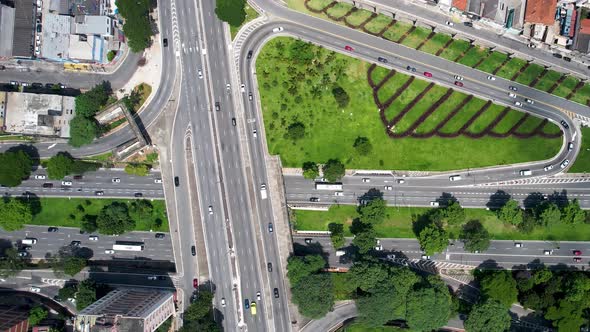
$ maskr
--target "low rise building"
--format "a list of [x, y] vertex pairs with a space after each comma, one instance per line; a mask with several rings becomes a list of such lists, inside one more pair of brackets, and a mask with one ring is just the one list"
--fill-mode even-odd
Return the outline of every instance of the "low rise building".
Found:
[[29, 310], [23, 309], [18, 306], [6, 306], [2, 305], [0, 308], [0, 332], [27, 332], [29, 327], [28, 320]]
[[452, 0], [452, 6], [457, 9], [476, 19], [482, 19], [497, 27], [498, 27], [518, 32], [522, 30], [524, 21], [525, 0]]
[[6, 132], [20, 134], [68, 138], [70, 134], [70, 130], [69, 123], [74, 116], [75, 104], [75, 98], [67, 96], [13, 92], [0, 92], [0, 94], [4, 94], [5, 105], [4, 106], [4, 127]]

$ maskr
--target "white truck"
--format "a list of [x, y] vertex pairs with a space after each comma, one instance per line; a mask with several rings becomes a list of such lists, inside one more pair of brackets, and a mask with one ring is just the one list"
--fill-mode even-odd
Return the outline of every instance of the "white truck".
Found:
[[519, 174], [522, 176], [528, 176], [532, 175], [532, 171], [528, 169], [524, 169], [526, 170], [520, 170]]
[[263, 182], [263, 184], [261, 184], [260, 191], [262, 200], [263, 199], [267, 199], [267, 193], [266, 186]]
[[343, 250], [337, 250], [336, 253], [337, 258], [338, 257], [343, 256], [347, 253]]
[[327, 190], [342, 191], [342, 183], [328, 183], [316, 182], [315, 185], [315, 189], [318, 190]]

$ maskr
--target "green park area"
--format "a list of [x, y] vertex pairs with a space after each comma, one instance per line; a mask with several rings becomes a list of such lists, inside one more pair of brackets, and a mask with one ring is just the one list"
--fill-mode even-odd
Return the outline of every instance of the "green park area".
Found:
[[[394, 72], [300, 41], [285, 37], [278, 37], [266, 44], [256, 62], [267, 141], [270, 153], [280, 155], [285, 167], [300, 167], [305, 162], [311, 161], [321, 163], [333, 158], [341, 160], [348, 168], [377, 169], [436, 170], [461, 169], [548, 159], [557, 153], [561, 145], [561, 134], [558, 127], [545, 120], [482, 100], [454, 90], [434, 85], [424, 80], [414, 78], [401, 72]], [[370, 148], [361, 153], [353, 146], [360, 136], [370, 143]]]
[[582, 144], [578, 155], [573, 165], [568, 171], [570, 173], [590, 173], [590, 127], [581, 127], [582, 137]]
[[507, 54], [487, 49], [460, 39], [452, 39], [451, 35], [439, 32], [433, 34], [431, 29], [417, 26], [401, 21], [396, 21], [390, 17], [380, 14], [373, 16], [371, 11], [355, 8], [349, 3], [337, 3], [334, 7], [332, 0], [286, 0], [287, 4], [290, 8], [371, 34], [399, 44], [444, 58], [471, 67], [551, 93], [585, 105], [590, 105], [590, 84], [584, 84], [577, 78], [553, 71], [517, 58], [509, 58]]

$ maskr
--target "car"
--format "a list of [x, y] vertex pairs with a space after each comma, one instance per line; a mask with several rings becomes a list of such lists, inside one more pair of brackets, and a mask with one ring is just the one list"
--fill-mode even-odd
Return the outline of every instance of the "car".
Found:
[[411, 66], [407, 66], [406, 69], [409, 71], [416, 72], [416, 68], [415, 68]]
[[21, 257], [28, 257], [29, 255], [30, 254], [26, 251], [20, 251], [19, 253], [18, 251], [18, 256]]
[[220, 102], [215, 102], [215, 109], [216, 111], [220, 111]]
[[252, 92], [249, 92], [248, 98], [250, 102], [251, 101], [253, 100], [253, 96]]
[[457, 75], [456, 75], [454, 77], [457, 81], [461, 81], [465, 79], [461, 76]]
[[517, 101], [513, 103], [515, 104], [513, 105], [520, 107], [522, 107], [523, 104], [521, 102]]
[[397, 182], [399, 184], [404, 184], [405, 182], [405, 180], [403, 179], [398, 179]]
[[537, 47], [536, 44], [532, 43], [527, 44], [527, 48], [528, 47], [533, 49]]
[[75, 247], [79, 247], [81, 245], [81, 241], [75, 240], [73, 241], [71, 241], [70, 246]]
[[424, 254], [422, 254], [421, 257], [422, 260], [431, 260], [431, 256]]
[[231, 90], [231, 86], [228, 82], [226, 85], [226, 89], [229, 93]]
[[34, 179], [46, 179], [46, 176], [44, 175], [36, 175], [35, 174]]
[[423, 75], [426, 77], [432, 77], [433, 76], [432, 73], [428, 72], [423, 72]]
[[211, 205], [209, 206], [208, 207], [208, 211], [209, 215], [212, 215], [213, 213], [213, 209]]
[[370, 178], [362, 178], [362, 182], [365, 183], [369, 183], [370, 182]]
[[41, 186], [44, 188], [51, 188], [53, 187], [53, 183], [45, 183]]
[[169, 39], [165, 38], [163, 40], [163, 45], [164, 47], [168, 47], [168, 40]]
[[574, 146], [574, 143], [573, 142], [569, 142], [567, 148], [568, 148], [568, 152], [569, 151], [573, 150]]
[[544, 250], [544, 255], [551, 255], [553, 254], [553, 250], [552, 249], [550, 250]]
[[516, 91], [518, 91], [518, 88], [514, 86], [509, 86], [509, 90]]
[[312, 243], [312, 239], [310, 238], [305, 238], [304, 240], [306, 244], [311, 244]]
[[104, 195], [104, 191], [95, 191], [95, 195], [98, 196], [103, 196]]
[[459, 87], [463, 87], [464, 84], [462, 82], [456, 81], [455, 80], [454, 85], [455, 85]]
[[576, 256], [580, 256], [582, 255], [582, 251], [578, 250], [573, 250], [573, 254]]
[[194, 278], [193, 281], [193, 286], [194, 288], [198, 288], [199, 283], [197, 278]]
[[49, 227], [48, 229], [48, 233], [49, 232], [51, 233], [58, 232], [59, 229], [56, 227]]
[[311, 197], [310, 200], [310, 202], [319, 202], [320, 200], [320, 198], [316, 197]]
[[523, 246], [523, 244], [518, 242], [513, 244], [515, 245], [514, 246], [517, 248], [522, 248]]
[[470, 22], [466, 21], [468, 22], [463, 22], [463, 25], [469, 27], [473, 27], [473, 23], [471, 22]]
[[530, 99], [526, 98], [525, 97], [525, 102], [526, 102], [532, 105], [534, 104], [534, 101]]
[[247, 54], [247, 59], [251, 59], [253, 54], [253, 51], [251, 50], [249, 50]]
[[494, 76], [488, 75], [487, 78], [489, 80], [495, 81], [496, 79]]
[[26, 82], [22, 82], [21, 85], [24, 87], [29, 87], [30, 85], [30, 84]]
[[268, 272], [272, 272], [273, 268], [272, 267], [272, 263], [270, 262], [267, 263], [267, 268]]
[[269, 223], [268, 226], [269, 232], [273, 233], [271, 232], [273, 232], [273, 227], [272, 223]]
[[19, 85], [19, 82], [15, 81], [10, 81], [10, 85], [17, 86]]
[[249, 309], [250, 307], [250, 303], [248, 299], [244, 299], [244, 305], [245, 309]]
[[553, 53], [552, 55], [557, 58], [562, 58], [562, 55], [558, 53]]
[[98, 241], [99, 239], [99, 237], [97, 236], [91, 235], [93, 236], [89, 236], [89, 240], [92, 241]]
[[67, 88], [66, 85], [59, 83], [58, 84], [61, 89], [66, 89]]
[[253, 137], [256, 138], [257, 136], [257, 131], [255, 128], [253, 131]]
[[31, 292], [39, 293], [41, 290], [40, 288], [35, 286], [31, 286], [30, 288]]
[[566, 167], [567, 167], [567, 165], [571, 162], [567, 159], [565, 160], [560, 164], [560, 168], [562, 168], [562, 169]]
[[61, 185], [64, 186], [72, 186], [72, 182], [70, 181], [65, 180], [61, 182]]
[[569, 126], [565, 120], [562, 120], [560, 121], [561, 125], [565, 128], [563, 129], [568, 129], [569, 127]]
[[450, 21], [446, 21], [445, 24], [449, 26], [454, 26], [454, 23]]
[[381, 251], [383, 250], [383, 246], [379, 243], [375, 246], [375, 250], [377, 251]]
[[232, 125], [235, 126], [236, 126], [236, 119], [234, 118], [232, 118]]
[[453, 176], [449, 176], [449, 181], [460, 181], [462, 179], [461, 175], [451, 175]]
[[336, 196], [340, 196], [338, 197], [344, 196], [344, 193], [341, 191], [337, 191], [333, 194]]
[[509, 93], [509, 97], [514, 98], [518, 97], [515, 95], [517, 94], [515, 94], [511, 92]]
[[563, 60], [567, 62], [571, 62], [573, 60], [569, 57], [563, 57]]
[[281, 32], [285, 29], [282, 27], [275, 27], [277, 28], [273, 28], [272, 31], [273, 32], [275, 33], [280, 32]]
[[384, 186], [384, 190], [389, 191], [393, 190], [393, 187], [391, 186], [386, 186], [388, 185]]
[[382, 57], [378, 57], [378, 61], [382, 63], [388, 63], [388, 60], [386, 58]]
[[224, 307], [226, 306], [226, 302], [225, 298], [222, 298], [221, 301], [221, 306]]
[[174, 177], [174, 182], [176, 187], [179, 187], [179, 177], [177, 176]]
[[279, 298], [279, 293], [278, 288], [274, 288], [273, 291], [273, 293], [275, 298]]
[[548, 171], [553, 169], [555, 167], [552, 165], [548, 165], [544, 167], [544, 171]]
[[160, 184], [161, 182], [162, 184], [162, 179], [160, 178], [156, 178], [155, 180], [154, 178], [154, 183]]
[[41, 83], [34, 82], [36, 83], [32, 83], [31, 87], [34, 88], [38, 89], [43, 88], [43, 84]]
[[431, 201], [430, 204], [430, 206], [437, 207], [441, 204], [440, 203], [436, 201]]
[[261, 299], [261, 294], [259, 290], [256, 295], [257, 300], [260, 301]]
[[194, 245], [192, 246], [191, 247], [191, 252], [192, 256], [196, 256], [196, 249]]
[[79, 180], [83, 179], [83, 175], [74, 175], [74, 180]]
[[198, 69], [198, 77], [199, 79], [203, 79], [203, 77], [202, 70], [200, 69]]
[[583, 260], [579, 257], [574, 257], [573, 260], [573, 262], [578, 263], [582, 261]]
[[112, 183], [120, 183], [121, 181], [121, 179], [117, 177], [116, 178], [112, 178]]
[[139, 198], [143, 197], [143, 194], [138, 192], [139, 193], [134, 193], [134, 197]]
[[105, 249], [104, 253], [107, 254], [115, 254], [115, 250], [111, 249]]
[[161, 239], [165, 238], [165, 234], [163, 233], [156, 233], [155, 236], [156, 239]]
[[240, 87], [240, 91], [243, 93], [245, 93], [245, 84], [241, 84]]
[[353, 52], [354, 50], [354, 48], [350, 47], [352, 46], [347, 45], [343, 48], [347, 51]]
[[158, 279], [157, 276], [153, 275], [149, 276], [148, 275], [147, 279], [150, 280], [154, 281]]

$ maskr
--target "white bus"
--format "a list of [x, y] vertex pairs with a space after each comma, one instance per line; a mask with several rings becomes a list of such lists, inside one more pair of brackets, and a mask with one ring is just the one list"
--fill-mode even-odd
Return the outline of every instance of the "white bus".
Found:
[[118, 251], [143, 251], [144, 249], [144, 243], [140, 242], [139, 242], [118, 241], [113, 245], [113, 250]]
[[342, 183], [326, 183], [316, 182], [315, 185], [315, 189], [318, 190], [329, 190], [342, 191]]

